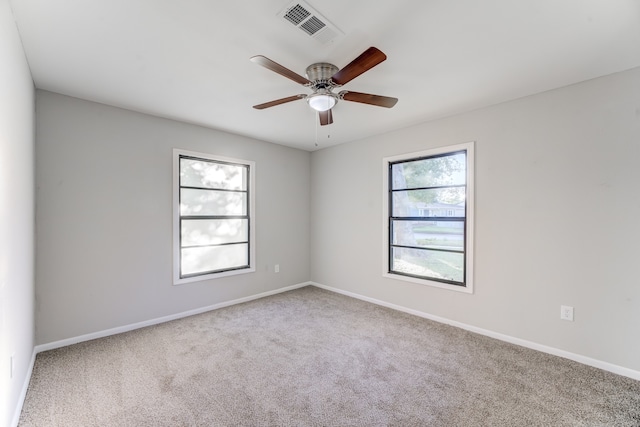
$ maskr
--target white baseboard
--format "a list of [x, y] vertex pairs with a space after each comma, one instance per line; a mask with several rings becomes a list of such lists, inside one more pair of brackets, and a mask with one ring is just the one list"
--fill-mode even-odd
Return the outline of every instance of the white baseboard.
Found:
[[36, 355], [41, 352], [95, 339], [109, 336], [178, 319], [226, 307], [246, 302], [288, 291], [311, 285], [311, 282], [304, 282], [298, 284], [237, 299], [179, 313], [123, 326], [70, 338], [49, 343], [38, 345], [34, 347], [28, 371], [26, 376], [18, 403], [14, 411], [14, 415], [12, 421], [12, 427], [16, 427], [18, 425], [30, 381], [35, 363]]
[[310, 282], [311, 285], [378, 305], [446, 324], [503, 341], [564, 358], [630, 378], [640, 381], [640, 371], [634, 370], [574, 353], [507, 335], [438, 316], [372, 298], [351, 292], [313, 282]]
[[113, 335], [182, 318], [226, 307], [262, 298], [311, 285], [330, 291], [396, 310], [453, 326], [503, 341], [561, 357], [640, 381], [640, 371], [634, 370], [566, 351], [529, 341], [466, 324], [405, 307], [314, 282], [304, 282], [298, 284], [254, 295], [191, 310], [171, 315], [88, 334], [40, 345], [34, 347], [30, 364], [12, 422], [12, 426], [17, 427], [28, 388], [37, 354], [41, 352], [95, 339]]
[[32, 352], [32, 355], [24, 381], [20, 396], [19, 397], [17, 405], [14, 411], [14, 415], [11, 424], [12, 427], [17, 427], [19, 422], [23, 406], [31, 379], [37, 353], [36, 352], [35, 347]]
[[298, 284], [241, 298], [212, 305], [158, 318], [118, 327], [96, 332], [36, 346], [34, 350], [34, 355], [41, 352], [63, 347], [74, 344], [130, 331], [137, 329], [162, 323], [230, 306], [258, 299], [311, 285], [311, 282], [304, 282]]

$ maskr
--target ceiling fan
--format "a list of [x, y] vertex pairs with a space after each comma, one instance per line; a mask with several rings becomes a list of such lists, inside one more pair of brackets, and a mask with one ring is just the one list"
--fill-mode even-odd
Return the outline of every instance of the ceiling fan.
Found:
[[311, 108], [319, 112], [320, 125], [328, 125], [333, 123], [332, 110], [339, 100], [355, 102], [389, 108], [393, 107], [397, 102], [397, 98], [343, 90], [334, 94], [333, 89], [340, 87], [387, 59], [385, 54], [375, 47], [370, 47], [350, 63], [341, 69], [332, 64], [323, 62], [310, 65], [306, 70], [306, 78], [261, 55], [250, 57], [251, 61], [311, 89], [313, 93], [307, 95], [300, 94], [252, 106], [256, 109], [264, 109], [304, 98]]

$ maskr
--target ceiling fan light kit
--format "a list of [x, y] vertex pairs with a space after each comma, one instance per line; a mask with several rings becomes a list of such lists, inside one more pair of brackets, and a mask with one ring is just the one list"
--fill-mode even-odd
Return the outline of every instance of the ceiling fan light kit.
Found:
[[307, 96], [306, 99], [310, 107], [315, 110], [320, 112], [329, 110], [335, 106], [338, 99], [337, 95], [329, 92], [325, 93], [315, 93]]
[[263, 109], [304, 98], [310, 107], [319, 113], [320, 124], [324, 126], [333, 123], [332, 108], [337, 104], [339, 100], [343, 100], [388, 108], [393, 107], [399, 99], [384, 96], [348, 91], [342, 91], [336, 94], [333, 89], [342, 86], [385, 60], [387, 56], [375, 47], [371, 47], [342, 69], [332, 64], [323, 62], [310, 65], [306, 70], [306, 78], [267, 58], [260, 55], [250, 58], [251, 61], [311, 89], [313, 93], [306, 95], [302, 94], [288, 97], [252, 106], [256, 109]]

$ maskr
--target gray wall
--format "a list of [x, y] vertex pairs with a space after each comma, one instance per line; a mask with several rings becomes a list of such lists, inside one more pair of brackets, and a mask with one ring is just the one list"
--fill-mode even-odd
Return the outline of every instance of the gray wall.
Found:
[[[43, 344], [177, 313], [312, 280], [319, 283], [478, 327], [640, 371], [640, 343], [637, 339], [637, 326], [640, 322], [640, 288], [634, 275], [635, 241], [639, 237], [640, 195], [635, 186], [640, 180], [640, 169], [635, 165], [640, 151], [640, 68], [372, 138], [311, 153], [37, 90], [36, 180], [37, 190], [36, 343]], [[475, 293], [471, 295], [382, 278], [382, 157], [476, 140], [476, 212]], [[257, 165], [257, 273], [177, 286], [171, 285], [171, 151], [174, 147], [255, 161]], [[575, 306], [575, 323], [559, 320], [560, 304]], [[277, 262], [282, 272], [272, 272]]]
[[[640, 68], [352, 143], [312, 153], [312, 280], [318, 283], [477, 327], [640, 371], [640, 286], [636, 271], [640, 233], [640, 166]], [[476, 140], [475, 291], [472, 295], [382, 278], [382, 157]], [[575, 306], [575, 322], [560, 321], [560, 305]]]
[[[27, 382], [34, 342], [34, 270], [34, 87], [8, 0], [0, 0], [0, 425], [10, 425], [24, 387]], [[9, 366], [12, 354], [14, 367], [13, 377], [11, 378]]]
[[[150, 116], [38, 90], [36, 94], [37, 119], [36, 170], [37, 195], [36, 342], [42, 344], [170, 315], [305, 282], [309, 280], [309, 219], [310, 153], [205, 128]], [[256, 273], [172, 286], [172, 151], [173, 147], [256, 161]], [[274, 264], [280, 264], [280, 273], [274, 273]]]

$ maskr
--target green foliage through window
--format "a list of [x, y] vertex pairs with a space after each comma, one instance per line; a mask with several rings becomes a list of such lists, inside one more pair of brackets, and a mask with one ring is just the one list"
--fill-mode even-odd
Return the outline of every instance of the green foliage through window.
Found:
[[467, 187], [467, 150], [453, 152], [424, 157], [407, 159], [389, 163], [389, 272], [407, 276], [432, 280], [460, 286], [466, 286], [466, 247], [467, 211], [466, 207]]
[[214, 272], [245, 268], [249, 267], [249, 248], [248, 231], [249, 224], [247, 199], [248, 189], [247, 179], [250, 168], [246, 165], [226, 163], [204, 159], [197, 159], [180, 156], [180, 205], [181, 277], [206, 274]]

